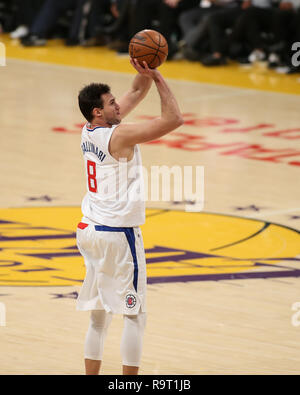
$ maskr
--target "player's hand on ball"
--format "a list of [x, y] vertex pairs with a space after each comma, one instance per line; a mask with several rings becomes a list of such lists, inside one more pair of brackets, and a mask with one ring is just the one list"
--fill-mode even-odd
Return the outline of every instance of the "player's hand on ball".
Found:
[[141, 74], [153, 79], [156, 77], [159, 72], [155, 69], [150, 69], [145, 61], [143, 61], [143, 66], [141, 66], [137, 59], [130, 58], [130, 62], [135, 69]]

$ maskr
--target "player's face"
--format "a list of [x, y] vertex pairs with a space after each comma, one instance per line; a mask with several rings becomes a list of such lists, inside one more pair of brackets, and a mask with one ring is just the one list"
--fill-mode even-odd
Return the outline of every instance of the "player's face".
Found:
[[120, 111], [120, 107], [111, 93], [108, 93], [103, 95], [102, 94], [103, 106], [102, 112], [103, 120], [110, 125], [120, 124], [121, 120]]

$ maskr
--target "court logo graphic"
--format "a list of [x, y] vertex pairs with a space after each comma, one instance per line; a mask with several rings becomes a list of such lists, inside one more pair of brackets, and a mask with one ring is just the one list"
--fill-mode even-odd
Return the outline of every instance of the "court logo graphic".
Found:
[[5, 43], [0, 42], [0, 66], [6, 66], [6, 48], [4, 44]]
[[300, 42], [294, 42], [292, 46], [292, 51], [295, 52], [292, 57], [292, 65], [295, 67], [299, 67], [300, 65]]
[[[207, 281], [300, 277], [300, 232], [285, 226], [254, 219], [211, 213], [199, 212], [188, 213], [184, 211], [160, 209], [146, 209], [146, 223], [141, 227], [145, 248], [147, 268], [147, 284], [174, 282]], [[76, 245], [76, 227], [82, 216], [80, 207], [27, 207], [29, 208], [0, 209], [0, 286], [81, 286], [86, 272], [84, 261]], [[126, 297], [124, 301], [131, 308], [137, 301]]]
[[132, 294], [128, 294], [126, 297], [126, 307], [128, 308], [132, 308], [136, 306], [136, 297]]

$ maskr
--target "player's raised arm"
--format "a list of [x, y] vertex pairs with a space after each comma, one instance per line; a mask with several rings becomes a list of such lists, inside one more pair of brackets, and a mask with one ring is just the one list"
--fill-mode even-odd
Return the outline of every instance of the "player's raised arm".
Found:
[[[183, 124], [183, 119], [176, 99], [174, 95], [163, 77], [158, 70], [149, 69], [146, 63], [144, 62], [145, 73], [150, 75], [156, 85], [161, 101], [161, 116], [149, 121], [133, 124], [122, 124], [116, 128], [111, 138], [111, 142], [110, 147], [113, 153], [121, 152], [125, 147], [132, 147], [137, 144], [147, 142], [159, 138], [175, 129]], [[136, 68], [140, 67], [137, 62], [135, 62]]]
[[138, 105], [144, 98], [147, 94], [152, 84], [153, 80], [151, 76], [146, 70], [141, 67], [136, 66], [132, 59], [130, 61], [133, 66], [138, 72], [129, 91], [125, 93], [121, 99], [119, 99], [119, 102], [121, 118], [122, 119]]

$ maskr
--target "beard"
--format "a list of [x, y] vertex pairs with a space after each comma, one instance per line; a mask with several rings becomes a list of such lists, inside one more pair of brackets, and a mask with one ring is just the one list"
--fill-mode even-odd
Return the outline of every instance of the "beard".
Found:
[[110, 125], [113, 126], [113, 125], [117, 125], [121, 123], [121, 119], [119, 115], [118, 118], [116, 115], [115, 117], [107, 118], [106, 122]]

